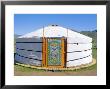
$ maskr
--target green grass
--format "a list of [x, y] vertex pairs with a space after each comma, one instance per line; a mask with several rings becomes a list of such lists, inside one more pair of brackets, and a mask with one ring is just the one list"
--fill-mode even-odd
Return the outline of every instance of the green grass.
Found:
[[31, 68], [25, 67], [18, 65], [14, 65], [15, 70], [23, 72], [36, 72], [34, 71], [38, 72], [36, 71], [44, 72], [44, 70], [42, 70]]
[[92, 70], [96, 70], [97, 65], [95, 64], [89, 67], [82, 68], [73, 70], [66, 70], [68, 71], [72, 71], [75, 72], [73, 71], [78, 72], [86, 71], [90, 70], [88, 71]]
[[92, 55], [94, 59], [97, 59], [97, 49], [92, 49]]
[[[45, 72], [45, 70], [37, 69], [25, 67], [19, 65], [15, 65], [14, 67], [16, 71], [27, 72]], [[74, 70], [62, 70], [62, 72], [70, 72], [72, 71], [75, 72], [73, 71], [78, 72], [90, 70], [96, 70], [96, 63], [95, 65], [88, 67]], [[61, 72], [60, 70], [59, 72]], [[57, 72], [58, 72], [58, 71], [57, 70]]]

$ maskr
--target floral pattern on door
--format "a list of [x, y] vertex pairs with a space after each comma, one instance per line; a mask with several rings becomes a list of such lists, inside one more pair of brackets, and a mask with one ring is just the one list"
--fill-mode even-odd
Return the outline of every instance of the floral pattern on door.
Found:
[[48, 54], [47, 57], [48, 55], [47, 61], [47, 65], [51, 66], [55, 66], [59, 65], [57, 66], [61, 65], [61, 39], [48, 39], [48, 48], [47, 46], [48, 50]]

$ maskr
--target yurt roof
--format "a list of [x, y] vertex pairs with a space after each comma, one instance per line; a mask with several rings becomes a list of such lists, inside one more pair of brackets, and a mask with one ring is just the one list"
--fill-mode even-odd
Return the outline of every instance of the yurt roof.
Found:
[[46, 37], [64, 37], [73, 38], [81, 40], [82, 39], [83, 40], [90, 41], [93, 39], [89, 37], [79, 33], [70, 29], [65, 28], [57, 25], [49, 25], [49, 26], [41, 28], [37, 30], [26, 34], [19, 37], [17, 38], [33, 38]]

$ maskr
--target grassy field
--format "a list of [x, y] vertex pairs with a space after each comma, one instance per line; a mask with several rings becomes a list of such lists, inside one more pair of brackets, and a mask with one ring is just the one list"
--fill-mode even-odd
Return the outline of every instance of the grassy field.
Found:
[[92, 54], [93, 58], [97, 59], [97, 49], [92, 49]]
[[28, 68], [16, 65], [15, 66], [15, 70], [14, 75], [17, 76], [96, 76], [97, 75], [96, 72], [96, 65], [91, 66], [91, 67], [79, 69], [80, 70], [66, 71], [54, 71], [56, 72], [41, 70]]

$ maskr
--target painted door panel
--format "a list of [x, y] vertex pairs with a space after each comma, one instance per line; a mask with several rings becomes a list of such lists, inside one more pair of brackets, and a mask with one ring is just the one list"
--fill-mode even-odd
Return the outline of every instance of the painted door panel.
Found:
[[65, 60], [64, 53], [64, 38], [47, 38], [43, 39], [43, 54], [42, 58], [43, 60], [42, 65], [45, 67], [64, 67], [64, 58]]
[[47, 56], [48, 56], [47, 61], [47, 65], [50, 66], [54, 66], [61, 65], [61, 39], [48, 39], [48, 43], [47, 47], [48, 51]]

